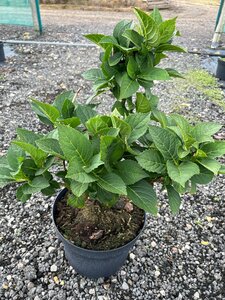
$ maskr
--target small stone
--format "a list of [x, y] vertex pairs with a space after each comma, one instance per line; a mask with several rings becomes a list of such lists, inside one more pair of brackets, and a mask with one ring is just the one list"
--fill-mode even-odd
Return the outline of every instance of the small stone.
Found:
[[128, 212], [132, 212], [133, 210], [133, 204], [131, 202], [127, 202], [124, 207], [124, 209]]
[[48, 252], [51, 253], [55, 250], [55, 247], [50, 246], [48, 249]]
[[92, 295], [96, 294], [95, 293], [95, 289], [93, 288], [92, 288], [89, 290], [89, 294]]
[[123, 269], [121, 272], [121, 276], [125, 276], [126, 274], [126, 273]]
[[154, 241], [151, 242], [151, 247], [154, 248], [157, 246], [156, 242]]
[[8, 281], [11, 281], [12, 277], [13, 276], [9, 275], [6, 277]]
[[24, 267], [23, 263], [19, 262], [17, 265], [17, 268], [20, 270], [24, 268]]
[[59, 284], [59, 280], [57, 276], [54, 276], [53, 279], [56, 284]]
[[24, 274], [25, 278], [31, 281], [37, 278], [37, 273], [36, 269], [32, 266], [27, 266], [26, 268], [25, 266], [23, 273], [24, 271]]
[[31, 282], [30, 281], [27, 285], [28, 290], [32, 290], [30, 289], [34, 288], [34, 284]]
[[164, 290], [160, 290], [160, 294], [163, 296], [167, 295], [166, 294]]
[[190, 224], [186, 224], [185, 230], [186, 229], [187, 230], [191, 230], [192, 229], [192, 225]]
[[81, 277], [80, 284], [80, 288], [83, 289], [84, 289], [85, 285], [86, 285], [86, 281], [82, 278]]
[[129, 285], [125, 282], [123, 282], [122, 287], [121, 285], [122, 290], [129, 290]]
[[200, 296], [199, 292], [195, 292], [195, 294], [193, 296], [194, 300], [196, 300], [200, 298]]
[[55, 264], [51, 266], [50, 269], [51, 272], [56, 272], [57, 270], [58, 269], [56, 265]]
[[159, 277], [161, 273], [159, 272], [161, 271], [156, 270], [155, 273], [155, 277]]
[[178, 252], [178, 248], [174, 247], [171, 249], [172, 253], [177, 253]]
[[134, 253], [130, 253], [129, 257], [130, 257], [131, 260], [134, 260], [136, 256], [135, 255]]
[[5, 283], [3, 283], [2, 288], [4, 289], [8, 289], [10, 287]]

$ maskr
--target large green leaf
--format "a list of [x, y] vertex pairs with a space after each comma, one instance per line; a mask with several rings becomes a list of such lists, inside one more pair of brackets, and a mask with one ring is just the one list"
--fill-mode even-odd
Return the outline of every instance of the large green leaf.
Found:
[[148, 42], [148, 44], [149, 44], [153, 46], [158, 45], [160, 38], [158, 27], [155, 21], [151, 17], [151, 16], [144, 12], [136, 8], [135, 7], [134, 11], [140, 23], [143, 35]]
[[169, 177], [174, 181], [178, 183], [182, 186], [185, 187], [186, 182], [193, 176], [200, 173], [200, 169], [199, 169], [198, 165], [190, 161], [185, 161], [178, 165], [176, 165], [173, 161], [169, 160], [168, 162], [167, 160], [167, 169]]
[[60, 124], [69, 125], [70, 127], [75, 128], [79, 125], [80, 125], [80, 119], [77, 117], [69, 117], [71, 118], [61, 119], [57, 121]]
[[147, 113], [151, 111], [151, 104], [149, 99], [146, 98], [144, 94], [140, 93], [136, 93], [136, 111], [142, 113]]
[[34, 146], [30, 144], [24, 142], [18, 141], [13, 141], [13, 144], [15, 144], [25, 151], [26, 152], [31, 156], [38, 167], [41, 167], [46, 157], [47, 156], [45, 152], [39, 149], [38, 149]]
[[180, 207], [181, 203], [181, 199], [179, 194], [172, 186], [168, 185], [167, 187], [166, 185], [168, 197], [169, 203], [170, 208], [173, 214], [175, 214], [179, 212]]
[[198, 162], [207, 169], [214, 173], [216, 175], [217, 175], [221, 167], [220, 163], [217, 160], [209, 158], [201, 158], [203, 159], [199, 159]]
[[[104, 129], [108, 128], [108, 124], [107, 120], [105, 120], [104, 116], [100, 116], [98, 115], [88, 120], [85, 124], [89, 132], [90, 132], [95, 135], [96, 134], [100, 131]], [[110, 120], [110, 117], [109, 118]]]
[[91, 160], [89, 166], [86, 166], [82, 168], [84, 169], [86, 173], [90, 173], [91, 172], [100, 166], [104, 164], [105, 163], [101, 160], [101, 156], [99, 152], [98, 154], [94, 155]]
[[129, 40], [126, 39], [123, 35], [124, 32], [131, 27], [132, 23], [132, 21], [124, 20], [122, 20], [115, 26], [113, 32], [113, 36], [116, 38], [120, 45], [127, 47], [129, 46]]
[[[55, 156], [48, 156], [43, 166], [43, 167], [38, 169], [35, 174], [36, 176], [44, 174], [54, 163], [55, 161]], [[29, 164], [31, 165], [30, 168], [31, 166], [30, 172], [32, 172], [32, 163]], [[24, 164], [23, 165], [24, 167]]]
[[17, 128], [16, 132], [19, 137], [20, 141], [28, 143], [33, 145], [36, 146], [36, 143], [35, 142], [41, 138], [43, 138], [43, 135], [39, 134], [36, 133], [25, 129], [19, 128]]
[[121, 177], [116, 174], [112, 173], [108, 173], [102, 176], [96, 175], [95, 175], [97, 180], [97, 184], [103, 189], [112, 193], [118, 194], [121, 195], [127, 195], [126, 186], [124, 182], [121, 178]]
[[140, 113], [136, 113], [134, 114], [130, 114], [125, 120], [130, 126], [132, 130], [130, 135], [128, 139], [128, 143], [132, 143], [138, 139], [140, 137], [147, 131], [148, 125], [150, 121], [150, 115], [148, 114]]
[[164, 160], [160, 152], [154, 149], [150, 149], [142, 152], [140, 155], [136, 156], [136, 158], [140, 166], [146, 170], [150, 172], [153, 172], [161, 174], [165, 172], [166, 170], [166, 168]]
[[201, 148], [201, 150], [205, 152], [209, 158], [214, 158], [219, 157], [225, 155], [225, 141], [215, 141], [215, 142], [204, 144]]
[[135, 93], [136, 93], [139, 88], [139, 84], [134, 80], [133, 80], [129, 77], [127, 73], [125, 73], [122, 77], [121, 81], [120, 92], [119, 99], [125, 99], [130, 97]]
[[86, 71], [82, 74], [83, 78], [87, 80], [94, 81], [101, 79], [105, 79], [105, 77], [101, 69], [100, 69], [94, 68], [96, 69], [91, 69]]
[[222, 125], [218, 124], [219, 123], [207, 122], [201, 122], [194, 127], [191, 132], [192, 137], [199, 143], [207, 142], [209, 141], [213, 141], [212, 137], [210, 137], [221, 129]]
[[149, 132], [154, 143], [156, 147], [161, 153], [163, 156], [165, 160], [176, 160], [178, 157], [178, 149], [181, 144], [179, 139], [174, 133], [167, 129], [162, 128], [155, 126], [149, 126]]
[[196, 175], [194, 175], [191, 179], [191, 181], [195, 183], [196, 184], [207, 184], [212, 181], [213, 177], [214, 177], [214, 173], [203, 167], [204, 166], [199, 165], [200, 173]]
[[129, 59], [127, 66], [127, 72], [130, 78], [134, 79], [133, 80], [135, 79], [137, 74], [138, 74], [139, 70], [138, 66], [134, 57], [132, 55]]
[[158, 25], [162, 23], [163, 21], [162, 17], [158, 8], [156, 7], [155, 6], [151, 14], [150, 15], [151, 17]]
[[139, 181], [144, 178], [148, 177], [148, 175], [140, 166], [136, 161], [131, 160], [127, 159], [128, 160], [125, 160], [118, 162], [116, 166], [118, 171], [119, 176], [122, 178], [126, 185], [131, 185]]
[[83, 183], [88, 183], [96, 181], [96, 179], [93, 175], [89, 174], [88, 174], [84, 171], [82, 167], [84, 167], [80, 164], [80, 160], [76, 158], [72, 158], [74, 159], [70, 160], [67, 172], [66, 178], [70, 178], [78, 182]]
[[32, 108], [36, 113], [37, 115], [46, 118], [48, 121], [49, 119], [50, 124], [54, 124], [58, 118], [59, 118], [60, 114], [57, 108], [47, 103], [45, 103], [38, 101], [34, 99], [32, 99], [32, 105], [31, 103]]
[[89, 162], [93, 155], [93, 151], [91, 142], [81, 133], [75, 129], [64, 125], [59, 125], [58, 129], [59, 133], [59, 143], [62, 150], [66, 159], [70, 160], [75, 157], [76, 158], [84, 165], [88, 165]]
[[7, 155], [7, 161], [10, 168], [14, 171], [16, 171], [18, 169], [25, 157], [25, 153], [19, 146], [12, 144], [11, 144], [8, 150]]
[[132, 29], [127, 29], [123, 34], [123, 36], [127, 38], [130, 41], [136, 46], [140, 48], [141, 48], [143, 41], [144, 40], [142, 36], [136, 31]]
[[76, 109], [76, 116], [80, 119], [83, 124], [84, 124], [91, 118], [97, 115], [97, 112], [94, 110], [88, 105], [78, 105]]
[[85, 191], [86, 191], [88, 187], [88, 183], [83, 183], [77, 182], [73, 180], [72, 179], [70, 183], [70, 187], [71, 189], [73, 194], [78, 197], [82, 196]]
[[116, 53], [112, 55], [109, 59], [109, 61], [108, 61], [110, 66], [114, 66], [118, 64], [123, 57], [123, 53], [119, 52], [116, 52]]
[[26, 194], [31, 194], [39, 192], [43, 189], [48, 187], [49, 186], [49, 182], [48, 181], [45, 177], [41, 176], [37, 176], [39, 177], [36, 177], [28, 184], [23, 185], [23, 193]]
[[185, 54], [186, 50], [185, 49], [175, 45], [169, 44], [163, 44], [159, 45], [156, 49], [156, 53], [161, 52], [167, 52], [165, 51], [172, 52], [184, 52]]
[[158, 80], [169, 80], [170, 78], [170, 77], [167, 71], [164, 69], [153, 67], [154, 68], [149, 68], [147, 72], [141, 73], [142, 74], [138, 75], [138, 78], [149, 81]]
[[109, 136], [102, 136], [100, 142], [100, 150], [101, 160], [105, 162], [113, 163], [119, 160], [122, 156], [125, 150], [125, 146], [121, 139], [117, 137]]
[[41, 175], [36, 173], [38, 169], [38, 168], [35, 163], [32, 159], [25, 159], [22, 164], [21, 168], [24, 174], [25, 174], [30, 177], [35, 177], [35, 174], [37, 175]]
[[75, 96], [75, 93], [72, 91], [67, 91], [65, 92], [64, 92], [58, 95], [57, 96], [54, 101], [53, 104], [54, 108], [55, 106], [61, 113], [64, 104], [66, 100], [68, 100], [72, 103], [73, 100]]
[[25, 194], [23, 191], [25, 185], [25, 187], [26, 189], [27, 184], [25, 184], [23, 185], [22, 185], [17, 189], [16, 194], [17, 199], [18, 199], [22, 202], [26, 202], [29, 198], [30, 200], [31, 194]]
[[88, 34], [84, 35], [86, 38], [99, 46], [103, 47], [104, 48], [105, 48], [104, 45], [101, 45], [100, 42], [103, 37], [105, 37], [105, 35], [101, 34]]
[[130, 125], [128, 123], [121, 119], [113, 115], [114, 116], [111, 116], [112, 121], [113, 125], [113, 127], [114, 127], [120, 130], [120, 134], [122, 138], [128, 138], [130, 136], [132, 129]]
[[158, 210], [157, 205], [157, 197], [155, 192], [151, 184], [144, 180], [142, 180], [132, 185], [127, 187], [127, 191], [128, 197], [135, 205], [144, 210], [153, 214], [153, 215], [157, 215]]
[[63, 153], [60, 147], [59, 141], [55, 139], [49, 138], [44, 138], [37, 141], [36, 142], [37, 145], [40, 149], [49, 154], [51, 154], [61, 158], [65, 158], [64, 157]]
[[175, 35], [176, 25], [176, 18], [172, 18], [174, 19], [167, 20], [163, 22], [159, 25], [160, 39], [160, 43], [162, 44], [166, 43]]

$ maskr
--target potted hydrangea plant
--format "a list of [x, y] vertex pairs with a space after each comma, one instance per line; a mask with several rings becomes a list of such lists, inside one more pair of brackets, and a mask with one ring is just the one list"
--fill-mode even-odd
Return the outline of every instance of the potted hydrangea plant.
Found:
[[77, 103], [75, 94], [69, 91], [57, 96], [52, 105], [32, 99], [32, 107], [41, 121], [52, 129], [46, 135], [19, 128], [17, 130], [17, 138], [13, 141], [6, 154], [0, 158], [0, 186], [2, 187], [13, 182], [19, 183], [16, 196], [24, 203], [35, 193], [40, 192], [47, 196], [54, 195], [62, 185], [63, 189], [55, 200], [53, 207], [53, 219], [59, 239], [63, 242], [66, 256], [70, 264], [80, 273], [91, 278], [107, 277], [117, 272], [124, 262], [130, 248], [135, 242], [144, 227], [146, 211], [156, 216], [158, 211], [157, 198], [154, 186], [158, 181], [167, 192], [169, 205], [173, 213], [178, 213], [181, 202], [180, 194], [188, 191], [195, 192], [197, 184], [207, 184], [218, 174], [225, 174], [225, 167], [216, 159], [225, 154], [225, 142], [214, 140], [213, 135], [221, 129], [221, 124], [209, 122], [191, 124], [183, 117], [176, 114], [166, 115], [157, 108], [158, 99], [151, 91], [155, 80], [167, 80], [173, 77], [182, 77], [176, 70], [156, 67], [167, 51], [185, 51], [172, 43], [173, 36], [180, 34], [176, 30], [176, 19], [163, 21], [159, 12], [156, 8], [151, 14], [135, 9], [140, 25], [135, 25], [131, 22], [123, 21], [116, 25], [112, 36], [94, 34], [86, 36], [104, 49], [100, 56], [101, 64], [99, 69], [93, 69], [85, 72], [84, 77], [94, 81], [94, 94], [88, 102], [95, 96], [110, 90], [115, 98], [111, 114], [105, 115], [98, 114], [90, 103], [84, 105]]

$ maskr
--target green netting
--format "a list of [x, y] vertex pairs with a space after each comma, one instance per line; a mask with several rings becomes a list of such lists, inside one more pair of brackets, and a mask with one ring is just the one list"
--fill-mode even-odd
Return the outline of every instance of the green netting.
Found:
[[41, 32], [41, 23], [39, 7], [39, 1], [37, 0], [0, 0], [0, 23], [3, 24], [21, 25], [30, 26], [36, 26]]

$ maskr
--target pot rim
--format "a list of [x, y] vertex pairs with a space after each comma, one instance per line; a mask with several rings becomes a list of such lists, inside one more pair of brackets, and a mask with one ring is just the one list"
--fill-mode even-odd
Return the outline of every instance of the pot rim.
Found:
[[124, 245], [113, 249], [105, 250], [98, 250], [86, 249], [76, 245], [69, 240], [65, 238], [59, 230], [55, 221], [55, 217], [54, 208], [56, 207], [56, 203], [61, 199], [62, 199], [65, 194], [66, 194], [67, 190], [65, 187], [64, 189], [60, 191], [54, 201], [52, 208], [52, 212], [51, 214], [55, 229], [60, 238], [64, 240], [69, 244], [74, 247], [87, 253], [104, 253], [115, 252], [126, 247], [133, 242], [138, 239], [139, 235], [140, 236], [144, 229], [146, 224], [146, 213], [144, 210], [144, 218], [143, 225], [139, 232], [138, 233], [134, 238]]

